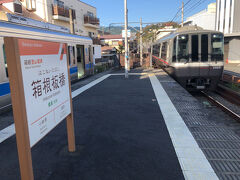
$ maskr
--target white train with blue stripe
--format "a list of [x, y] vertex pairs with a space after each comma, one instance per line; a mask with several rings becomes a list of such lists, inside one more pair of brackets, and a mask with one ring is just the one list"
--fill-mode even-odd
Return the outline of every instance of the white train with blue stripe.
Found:
[[88, 37], [84, 37], [61, 32], [53, 31], [26, 26], [0, 21], [0, 112], [6, 108], [11, 106], [10, 88], [9, 85], [8, 77], [7, 60], [5, 54], [4, 37], [15, 37], [32, 39], [41, 40], [52, 41], [56, 42], [67, 43], [68, 47], [68, 52], [70, 68], [71, 80], [76, 80], [85, 77], [94, 73], [93, 62], [93, 52], [92, 39]]

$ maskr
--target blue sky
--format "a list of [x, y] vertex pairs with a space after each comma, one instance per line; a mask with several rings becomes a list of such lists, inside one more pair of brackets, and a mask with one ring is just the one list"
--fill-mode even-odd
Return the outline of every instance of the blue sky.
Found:
[[[128, 0], [129, 17], [129, 21], [132, 22], [139, 21], [140, 17], [142, 17], [144, 22], [163, 22], [172, 20], [178, 9], [181, 5], [182, 0]], [[100, 19], [101, 25], [107, 26], [111, 23], [118, 23], [124, 21], [124, 0], [81, 0], [84, 2], [94, 6], [97, 8], [97, 15]], [[191, 0], [186, 7], [186, 16], [189, 16], [201, 10], [206, 9], [208, 4], [217, 1], [215, 0]], [[179, 16], [178, 20], [180, 21], [181, 17]], [[184, 0], [185, 4], [188, 0]]]

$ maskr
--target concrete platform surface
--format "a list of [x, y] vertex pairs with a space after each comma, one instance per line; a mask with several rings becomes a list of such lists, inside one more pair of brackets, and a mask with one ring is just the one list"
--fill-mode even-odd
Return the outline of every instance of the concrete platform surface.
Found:
[[227, 72], [231, 72], [239, 76], [240, 76], [240, 63], [225, 63], [224, 66], [224, 70], [229, 71]]

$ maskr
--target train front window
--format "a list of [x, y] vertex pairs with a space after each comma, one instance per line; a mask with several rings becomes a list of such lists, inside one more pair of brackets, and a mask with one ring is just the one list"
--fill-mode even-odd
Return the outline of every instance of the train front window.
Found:
[[176, 47], [177, 45], [177, 61], [180, 62], [188, 62], [189, 60], [189, 40], [188, 35], [181, 35], [179, 36], [178, 37], [178, 41]]
[[208, 34], [202, 34], [201, 37], [201, 62], [207, 62], [208, 60]]
[[212, 47], [211, 60], [214, 61], [223, 61], [223, 53], [224, 49], [223, 51], [224, 44], [223, 35], [221, 34], [212, 34], [211, 43]]
[[199, 46], [198, 35], [192, 35], [192, 44], [191, 42], [192, 46], [192, 62], [198, 62], [199, 60], [199, 56], [198, 58], [199, 53], [198, 49], [199, 51]]

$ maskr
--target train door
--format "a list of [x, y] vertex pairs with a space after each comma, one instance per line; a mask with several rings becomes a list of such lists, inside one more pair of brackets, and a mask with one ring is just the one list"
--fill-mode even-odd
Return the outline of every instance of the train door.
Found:
[[4, 43], [3, 38], [0, 38], [0, 84], [5, 82], [8, 81], [8, 73], [7, 68], [6, 57], [4, 51]]
[[83, 77], [85, 74], [85, 58], [84, 49], [84, 45], [78, 45], [76, 46], [77, 52], [77, 61], [78, 75], [78, 79]]
[[10, 107], [11, 103], [10, 90], [8, 79], [8, 70], [6, 57], [5, 50], [4, 41], [2, 37], [0, 37], [0, 114], [3, 110], [4, 111], [5, 108]]
[[75, 45], [73, 45], [69, 44], [68, 47], [68, 52], [69, 62], [70, 70], [71, 80], [74, 80], [78, 78], [77, 75], [78, 77], [78, 72], [76, 58]]
[[191, 76], [199, 77], [200, 74], [199, 69], [199, 59], [200, 55], [199, 54], [200, 50], [200, 46], [199, 37], [197, 34], [192, 34], [194, 35], [191, 35], [190, 41], [191, 45], [190, 49], [191, 59], [191, 64], [189, 69]]
[[207, 34], [200, 34], [201, 44], [200, 48], [201, 50], [200, 57], [199, 74], [201, 77], [204, 76], [208, 76], [209, 74], [209, 65], [210, 67], [209, 62], [209, 35]]

